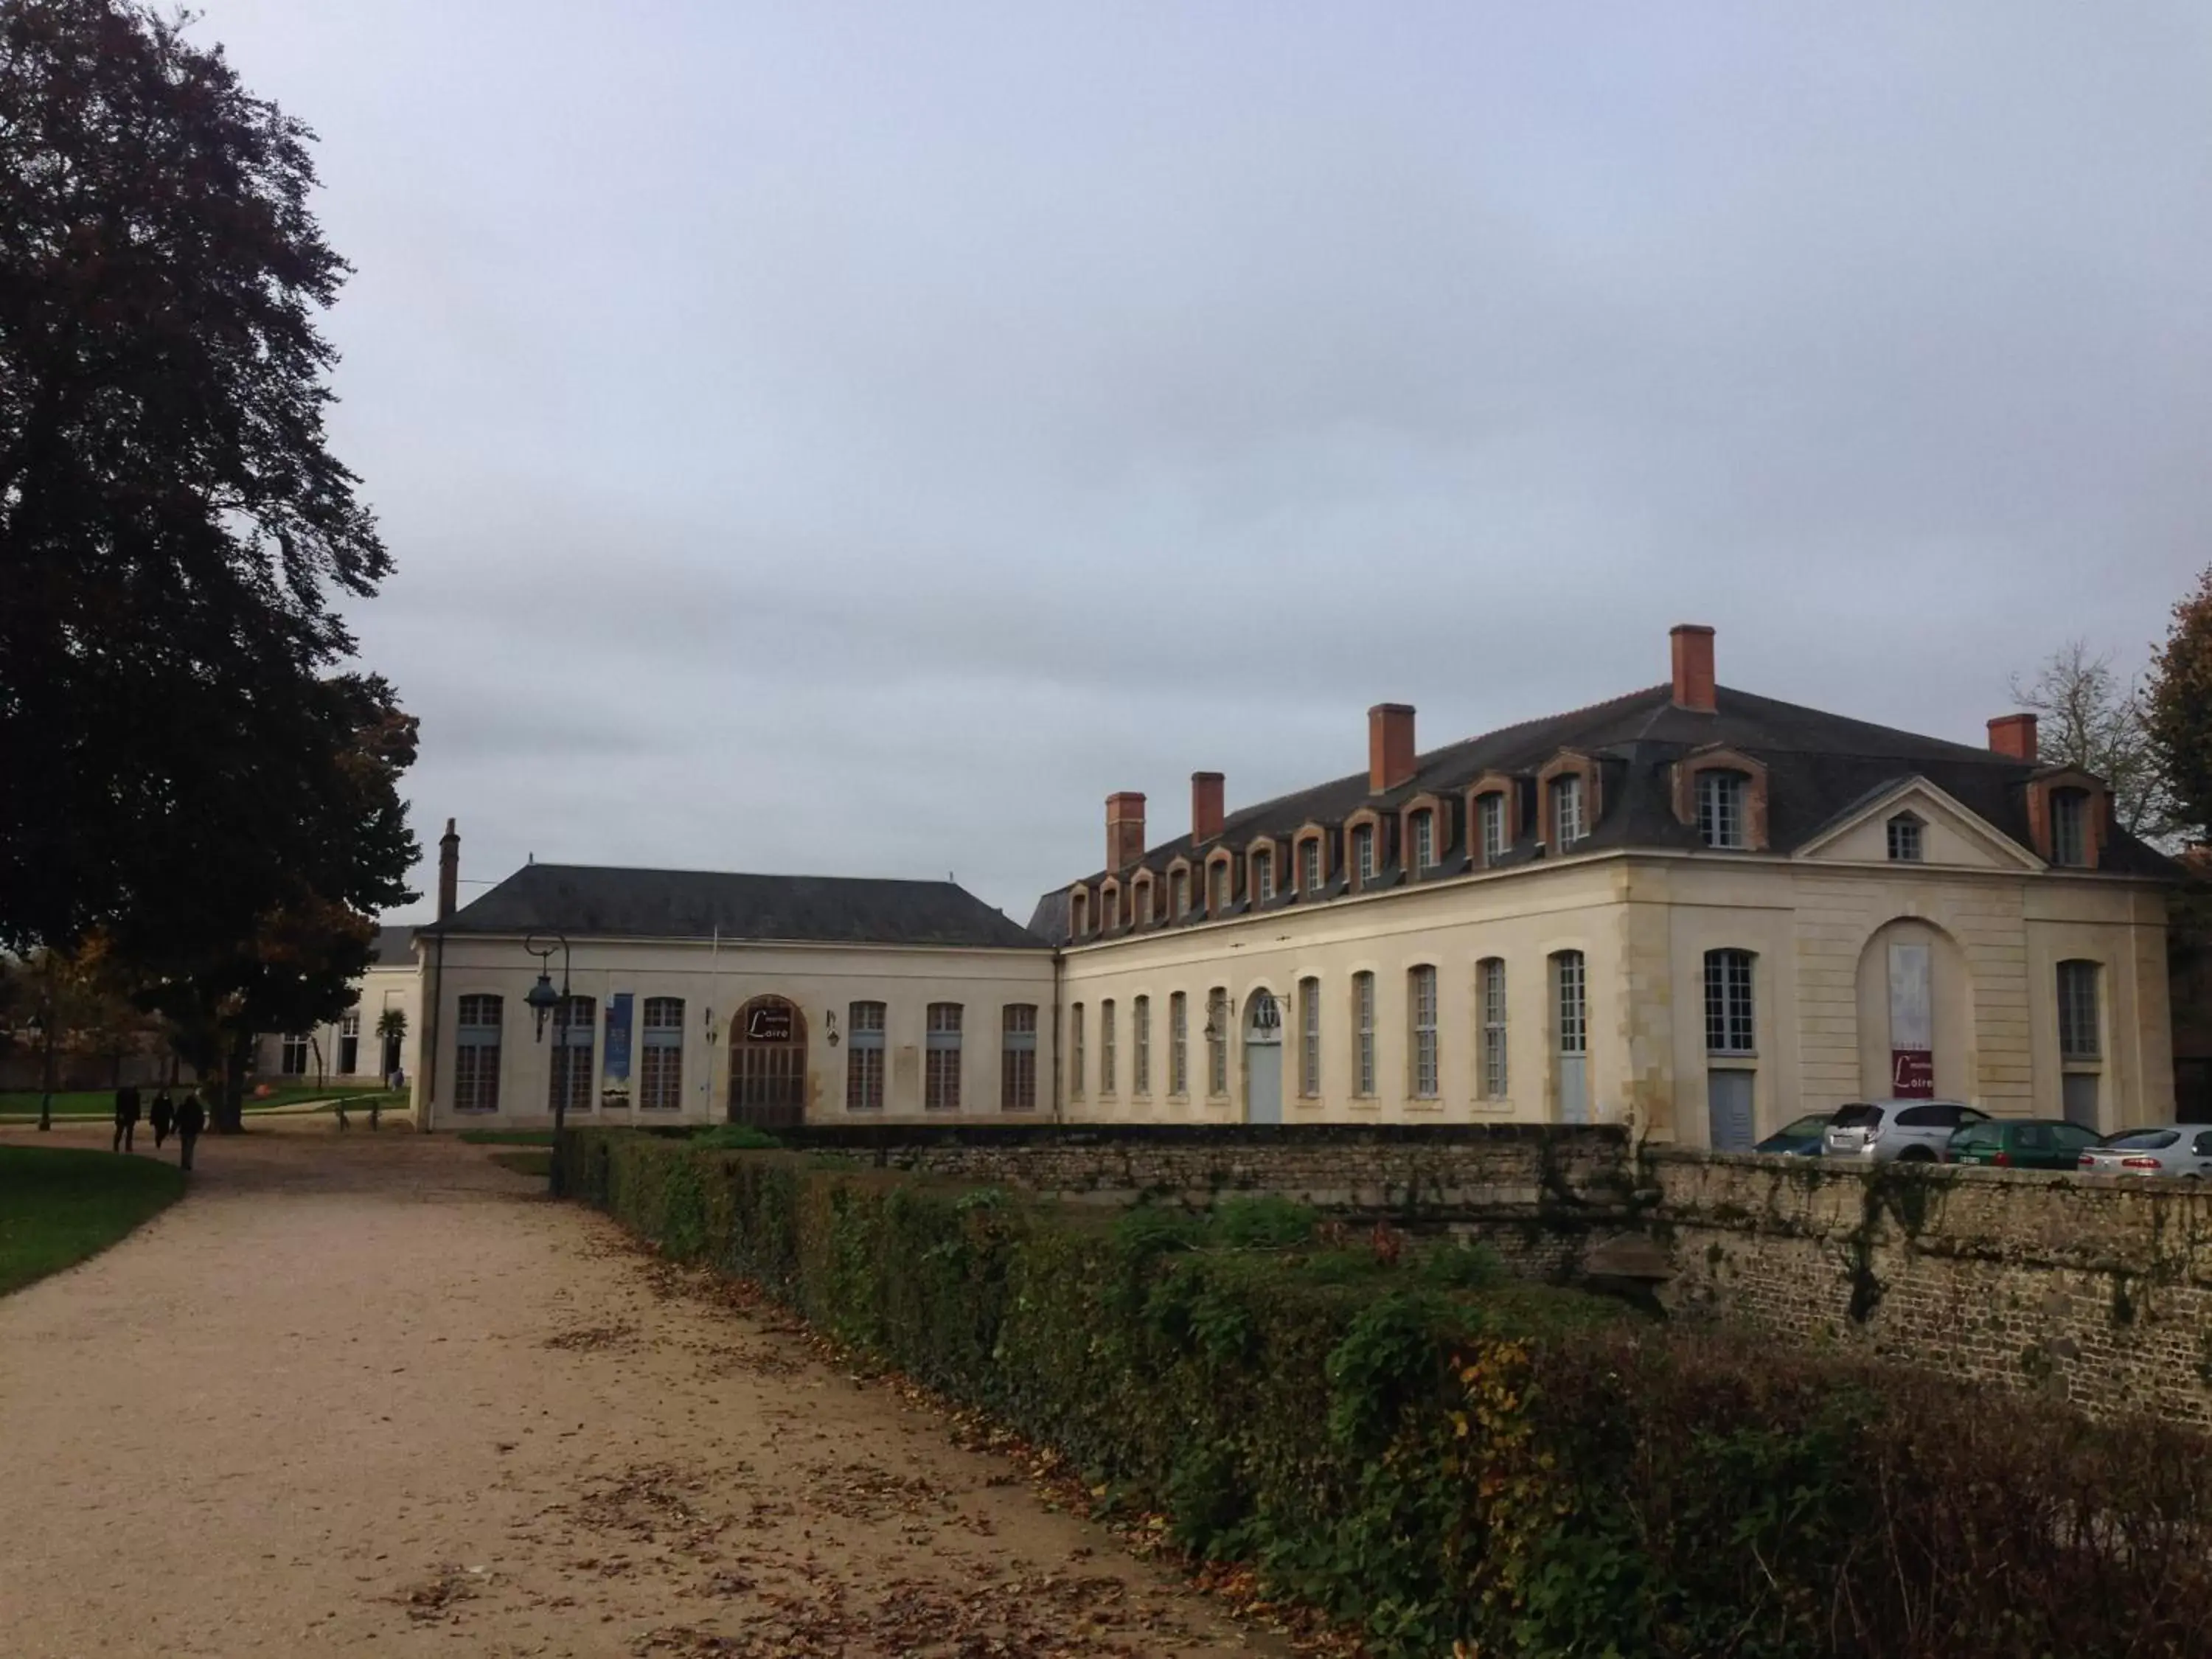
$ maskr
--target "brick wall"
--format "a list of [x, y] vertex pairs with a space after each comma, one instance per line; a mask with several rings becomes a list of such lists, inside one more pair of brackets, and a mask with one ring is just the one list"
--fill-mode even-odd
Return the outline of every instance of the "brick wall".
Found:
[[1999, 1170], [1881, 1169], [1671, 1152], [1651, 1152], [1645, 1166], [1656, 1201], [1645, 1218], [1668, 1248], [1679, 1275], [1667, 1296], [1679, 1315], [1726, 1316], [1807, 1343], [1837, 1343], [2000, 1388], [2044, 1391], [2099, 1416], [2137, 1408], [2212, 1429], [2212, 1190], [2196, 1183], [2061, 1177]]

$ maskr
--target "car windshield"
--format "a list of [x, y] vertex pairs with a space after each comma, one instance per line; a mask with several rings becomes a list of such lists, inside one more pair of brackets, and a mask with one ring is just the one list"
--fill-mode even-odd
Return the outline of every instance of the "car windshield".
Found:
[[1831, 1121], [1831, 1114], [1819, 1113], [1804, 1116], [1790, 1123], [1778, 1132], [1781, 1136], [1790, 1138], [1805, 1138], [1819, 1134]]
[[1958, 1146], [1996, 1144], [2002, 1140], [2003, 1128], [2002, 1125], [1984, 1121], [1966, 1124], [1954, 1132], [1952, 1137], [1952, 1145]]
[[2170, 1130], [2140, 1130], [2117, 1135], [2101, 1143], [2106, 1149], [2156, 1150], [2173, 1146], [2179, 1139], [2179, 1131]]
[[1832, 1127], [1863, 1127], [1880, 1124], [1882, 1118], [1882, 1108], [1869, 1103], [1854, 1103], [1840, 1107], [1829, 1120]]

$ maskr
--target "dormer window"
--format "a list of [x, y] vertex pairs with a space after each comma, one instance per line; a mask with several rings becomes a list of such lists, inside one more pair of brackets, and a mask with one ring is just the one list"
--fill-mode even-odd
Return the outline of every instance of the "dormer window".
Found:
[[1316, 836], [1304, 842], [1300, 848], [1299, 890], [1302, 895], [1309, 897], [1317, 896], [1322, 888], [1322, 845]]
[[1118, 889], [1109, 889], [1104, 894], [1103, 901], [1103, 931], [1110, 933], [1119, 928], [1120, 923], [1120, 894]]
[[1153, 884], [1147, 879], [1138, 884], [1135, 890], [1136, 921], [1139, 927], [1152, 927], [1154, 918]]
[[1900, 812], [1887, 821], [1887, 856], [1891, 861], [1919, 862], [1924, 859], [1924, 824], [1919, 817], [1910, 812]]
[[1484, 866], [1493, 865], [1502, 860], [1508, 849], [1507, 817], [1507, 799], [1502, 792], [1490, 792], [1477, 797], [1476, 808], [1477, 840]]
[[1188, 875], [1187, 871], [1178, 869], [1170, 874], [1170, 914], [1173, 920], [1179, 921], [1184, 919], [1188, 911]]
[[1079, 938], [1087, 931], [1089, 918], [1088, 890], [1079, 890], [1073, 895], [1071, 904], [1071, 936]]
[[1711, 769], [1698, 774], [1698, 821], [1701, 838], [1706, 846], [1721, 849], [1743, 849], [1747, 844], [1746, 828], [1746, 777], [1742, 773]]
[[1225, 910], [1230, 902], [1230, 868], [1226, 861], [1214, 861], [1207, 871], [1209, 915], [1218, 916]]
[[1255, 902], [1267, 902], [1275, 896], [1274, 872], [1271, 848], [1261, 848], [1254, 854], [1252, 858], [1250, 884]]
[[2087, 849], [2088, 793], [2085, 790], [2069, 787], [2054, 790], [2050, 796], [2051, 860], [2056, 865], [2080, 867], [2088, 864]]
[[1352, 862], [1358, 878], [1363, 882], [1372, 878], [1376, 872], [1376, 845], [1375, 827], [1370, 823], [1364, 823], [1354, 827], [1352, 837]]
[[1585, 814], [1583, 781], [1579, 775], [1569, 774], [1553, 779], [1551, 785], [1552, 822], [1558, 849], [1564, 850], [1583, 839], [1588, 832]]
[[1435, 817], [1434, 811], [1424, 810], [1413, 815], [1410, 821], [1411, 838], [1411, 866], [1415, 874], [1425, 873], [1435, 865], [1434, 829]]

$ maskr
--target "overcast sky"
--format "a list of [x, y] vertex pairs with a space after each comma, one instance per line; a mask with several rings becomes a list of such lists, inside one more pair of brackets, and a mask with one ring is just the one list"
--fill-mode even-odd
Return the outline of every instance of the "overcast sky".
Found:
[[1187, 829], [1188, 773], [1220, 769], [1234, 806], [1364, 766], [1367, 705], [1414, 702], [1423, 748], [1662, 680], [1670, 623], [1714, 623], [1723, 684], [1967, 741], [2006, 706], [2005, 680], [2075, 634], [2135, 667], [2212, 546], [2212, 7], [2173, 3], [1519, 4], [839, 4], [694, 0], [200, 0], [248, 83], [319, 129], [325, 230], [359, 271], [326, 326], [343, 353], [336, 443], [380, 515], [398, 574], [355, 617], [364, 652], [422, 720], [423, 754], [408, 781], [425, 850], [454, 815], [472, 881], [541, 860], [957, 878], [1023, 921], [1037, 894], [1101, 863], [1105, 794], [1146, 790], [1156, 840]]

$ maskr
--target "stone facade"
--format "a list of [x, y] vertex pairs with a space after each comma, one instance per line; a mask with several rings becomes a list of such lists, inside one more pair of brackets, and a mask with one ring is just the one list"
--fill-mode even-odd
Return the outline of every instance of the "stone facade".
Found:
[[1724, 1317], [1808, 1344], [1833, 1344], [1949, 1373], [1974, 1383], [2050, 1393], [2095, 1416], [2139, 1409], [2212, 1429], [2212, 1192], [2198, 1183], [2059, 1176], [1985, 1169], [1875, 1167], [1668, 1152], [1648, 1153], [1645, 1221], [1667, 1244], [1678, 1273], [1668, 1297], [1678, 1314]]

